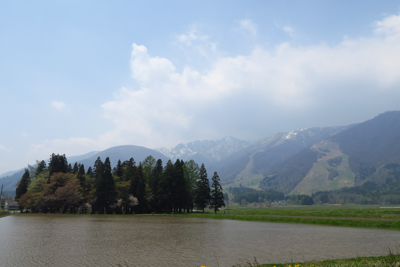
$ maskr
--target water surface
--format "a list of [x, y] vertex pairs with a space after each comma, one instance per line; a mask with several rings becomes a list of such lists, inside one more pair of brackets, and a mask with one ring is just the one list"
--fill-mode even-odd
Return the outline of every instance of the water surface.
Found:
[[255, 256], [260, 263], [274, 263], [306, 260], [378, 255], [386, 255], [389, 247], [393, 249], [400, 244], [400, 231], [291, 224], [221, 220], [164, 216], [80, 215], [14, 215], [0, 219], [0, 266], [114, 266], [120, 265], [137, 266], [231, 266], [240, 262], [239, 258], [252, 260]]

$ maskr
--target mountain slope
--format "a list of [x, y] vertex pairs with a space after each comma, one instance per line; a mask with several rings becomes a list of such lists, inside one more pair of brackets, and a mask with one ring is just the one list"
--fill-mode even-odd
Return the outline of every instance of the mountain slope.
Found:
[[308, 147], [324, 139], [348, 128], [348, 126], [344, 127], [335, 127], [317, 128], [303, 129], [286, 133], [282, 133], [276, 134], [268, 138], [261, 140], [221, 161], [214, 166], [218, 173], [224, 185], [232, 184], [237, 185], [242, 184], [248, 186], [256, 186], [264, 176], [263, 174], [268, 171], [271, 167], [288, 159], [303, 149]]
[[[156, 160], [161, 159], [165, 165], [168, 160], [168, 158], [158, 152], [154, 150], [139, 146], [128, 145], [119, 146], [113, 147], [97, 153], [85, 159], [76, 161], [79, 163], [84, 164], [86, 171], [89, 166], [93, 166], [94, 163], [99, 156], [103, 162], [109, 156], [112, 167], [116, 166], [119, 159], [122, 162], [131, 158], [134, 158], [135, 162], [138, 164], [144, 160], [149, 155], [153, 156]], [[69, 162], [73, 164], [75, 162]]]
[[[321, 190], [325, 191], [348, 187], [358, 186], [370, 181], [377, 183], [385, 183], [400, 180], [400, 176], [393, 175], [393, 171], [389, 171], [393, 165], [395, 170], [400, 162], [400, 111], [393, 111], [384, 113], [372, 119], [349, 128], [300, 152], [295, 156], [276, 166], [267, 171], [265, 177], [259, 185], [263, 188], [280, 189], [283, 193], [298, 194], [309, 194]], [[294, 171], [295, 166], [303, 166], [302, 173]], [[309, 157], [313, 153], [318, 157]]]
[[185, 144], [182, 143], [171, 149], [161, 148], [156, 150], [172, 160], [181, 159], [185, 161], [192, 159], [199, 164], [204, 163], [206, 167], [209, 167], [224, 159], [228, 157], [234, 153], [250, 145], [250, 142], [242, 140], [229, 136], [217, 141], [211, 140], [206, 140], [200, 141], [198, 140]]

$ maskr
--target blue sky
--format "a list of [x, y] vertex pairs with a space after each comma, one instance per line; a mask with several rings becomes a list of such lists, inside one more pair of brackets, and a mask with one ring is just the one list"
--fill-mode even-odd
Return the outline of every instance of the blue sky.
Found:
[[181, 142], [209, 139], [219, 139], [229, 135], [248, 140], [266, 137], [275, 133], [303, 128], [343, 125], [364, 121], [386, 111], [400, 109], [400, 5], [398, 1], [113, 1], [3, 1], [0, 6], [0, 173], [24, 167], [38, 160], [49, 158], [51, 152], [73, 156], [118, 145], [131, 144], [153, 148], [174, 146]]

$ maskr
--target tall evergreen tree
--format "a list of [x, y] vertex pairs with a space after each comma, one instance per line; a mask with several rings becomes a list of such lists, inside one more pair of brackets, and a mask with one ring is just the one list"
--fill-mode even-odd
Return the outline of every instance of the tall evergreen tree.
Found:
[[29, 169], [25, 169], [25, 171], [19, 183], [17, 188], [16, 189], [16, 193], [15, 200], [18, 201], [26, 192], [27, 194], [28, 187], [30, 183], [30, 174], [28, 170]]
[[172, 192], [174, 197], [173, 201], [173, 205], [175, 209], [175, 211], [180, 212], [187, 207], [188, 198], [188, 194], [186, 184], [186, 180], [185, 180], [183, 167], [184, 163], [182, 160], [177, 159], [174, 165], [173, 187], [173, 192]]
[[93, 175], [97, 180], [101, 174], [103, 170], [103, 162], [102, 162], [100, 157], [98, 157], [95, 162], [92, 170], [93, 174]]
[[159, 209], [158, 205], [157, 204], [159, 200], [158, 191], [158, 187], [160, 180], [162, 176], [163, 170], [162, 160], [158, 159], [155, 165], [149, 178], [149, 186], [152, 193], [153, 197], [151, 201], [151, 206], [154, 211], [158, 211]]
[[90, 165], [89, 167], [86, 174], [90, 176], [91, 177], [93, 177], [93, 173], [92, 168]]
[[210, 208], [213, 208], [216, 214], [220, 207], [225, 207], [224, 198], [222, 187], [220, 184], [220, 179], [216, 171], [214, 174], [212, 178], [212, 188], [211, 195]]
[[97, 178], [96, 187], [96, 192], [95, 194], [96, 198], [95, 205], [100, 214], [101, 213], [109, 211], [111, 206], [116, 203], [117, 194], [115, 182], [113, 177], [109, 158], [107, 157], [105, 161], [102, 166], [96, 169], [96, 180]]
[[138, 167], [136, 169], [131, 181], [130, 194], [131, 194], [138, 199], [139, 205], [135, 208], [135, 212], [141, 213], [146, 211], [148, 207], [147, 208], [146, 193], [146, 186], [144, 177], [143, 170], [141, 163], [140, 163]]
[[157, 204], [160, 209], [164, 210], [169, 213], [172, 211], [173, 207], [173, 182], [174, 170], [174, 166], [171, 161], [172, 160], [168, 160], [158, 185], [157, 196], [158, 194], [158, 202]]
[[35, 171], [35, 177], [36, 177], [40, 174], [45, 172], [46, 168], [46, 162], [43, 160], [39, 162], [37, 162], [37, 165]]
[[77, 162], [75, 162], [74, 167], [73, 165], [72, 172], [73, 174], [77, 174], [79, 170], [79, 167]]
[[196, 206], [204, 211], [205, 207], [209, 204], [210, 200], [210, 190], [209, 181], [207, 177], [207, 172], [203, 163], [200, 168], [199, 174], [199, 178], [197, 182], [197, 187], [195, 193], [195, 204]]
[[120, 159], [119, 159], [117, 164], [115, 168], [114, 169], [113, 174], [120, 178], [120, 182], [121, 180], [122, 182], [123, 170], [122, 164]]
[[83, 186], [85, 182], [85, 171], [84, 164], [79, 164], [78, 167], [77, 177], [79, 181], [81, 186]]
[[53, 153], [51, 156], [49, 164], [49, 176], [52, 176], [53, 172], [54, 173], [60, 172], [65, 173], [69, 172], [68, 163], [65, 154], [61, 155], [58, 154], [56, 155]]

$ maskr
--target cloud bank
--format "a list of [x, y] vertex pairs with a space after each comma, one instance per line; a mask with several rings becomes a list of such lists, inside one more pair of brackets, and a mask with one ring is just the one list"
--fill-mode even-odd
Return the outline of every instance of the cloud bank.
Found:
[[[115, 128], [94, 140], [87, 138], [73, 138], [65, 140], [51, 140], [39, 145], [33, 145], [30, 151], [44, 151], [48, 154], [62, 150], [73, 155], [106, 148], [114, 145], [133, 144], [154, 148], [164, 146], [173, 146], [181, 142], [186, 142], [198, 139], [215, 139], [230, 135], [249, 140], [268, 136], [277, 132], [306, 127], [342, 125], [362, 121], [389, 109], [399, 109], [400, 89], [400, 16], [394, 15], [375, 22], [370, 36], [357, 38], [346, 37], [334, 47], [321, 44], [309, 46], [294, 46], [289, 43], [282, 43], [270, 50], [260, 45], [254, 47], [250, 54], [231, 57], [219, 57], [204, 71], [199, 71], [188, 66], [179, 72], [170, 59], [152, 55], [144, 45], [133, 44], [130, 65], [132, 78], [140, 85], [136, 88], [122, 88], [116, 92], [113, 99], [102, 105], [105, 118], [114, 122]], [[178, 36], [179, 42], [191, 47], [194, 42], [207, 41], [208, 37], [189, 33]], [[242, 21], [242, 26], [251, 32], [256, 33], [256, 25]], [[63, 103], [52, 105], [59, 109], [64, 107]], [[286, 31], [291, 34], [293, 29], [289, 27]]]
[[295, 47], [288, 43], [282, 43], [270, 51], [260, 46], [255, 47], [250, 54], [218, 58], [208, 71], [202, 72], [187, 67], [178, 73], [172, 62], [166, 58], [151, 56], [144, 45], [133, 44], [131, 58], [132, 77], [139, 82], [140, 88], [133, 89], [123, 88], [117, 93], [114, 100], [103, 104], [106, 117], [114, 122], [118, 136], [131, 142], [138, 140], [147, 146], [154, 147], [165, 144], [175, 144], [181, 141], [221, 137], [228, 134], [243, 137], [262, 137], [270, 134], [269, 129], [284, 121], [294, 121], [317, 113], [321, 116], [331, 117], [330, 113], [335, 112], [340, 116], [344, 117], [361, 109], [371, 108], [373, 113], [385, 110], [386, 103], [390, 107], [390, 98], [399, 100], [400, 70], [400, 16], [391, 16], [375, 23], [372, 37], [352, 39], [348, 37], [334, 47], [322, 45]]

